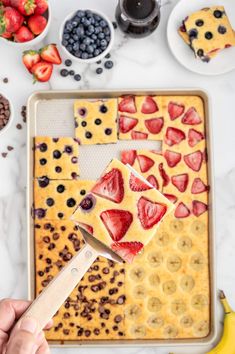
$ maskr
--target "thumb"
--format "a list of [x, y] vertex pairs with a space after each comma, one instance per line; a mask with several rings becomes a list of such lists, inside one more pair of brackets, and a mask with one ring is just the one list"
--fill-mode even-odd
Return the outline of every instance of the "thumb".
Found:
[[6, 350], [6, 354], [34, 354], [36, 351], [38, 347], [36, 338], [38, 325], [36, 320], [32, 318], [24, 318], [18, 322], [12, 332], [7, 345]]

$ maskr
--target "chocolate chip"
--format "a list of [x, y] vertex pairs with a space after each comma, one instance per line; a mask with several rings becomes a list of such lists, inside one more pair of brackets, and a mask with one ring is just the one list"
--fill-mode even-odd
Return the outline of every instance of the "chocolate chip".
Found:
[[7, 150], [10, 151], [14, 150], [14, 147], [10, 146], [7, 146]]
[[218, 32], [221, 34], [225, 34], [227, 31], [226, 27], [225, 27], [221, 25], [218, 27]]
[[62, 172], [62, 168], [60, 166], [56, 166], [55, 169], [56, 174], [57, 173], [61, 173]]
[[60, 234], [58, 233], [54, 233], [52, 237], [53, 237], [53, 240], [58, 240], [60, 238]]
[[117, 304], [121, 305], [125, 303], [126, 297], [125, 295], [120, 295], [122, 296], [119, 296], [117, 300]]
[[8, 83], [9, 81], [9, 80], [6, 76], [3, 80], [3, 83]]
[[44, 242], [46, 243], [50, 243], [50, 238], [48, 236], [44, 236], [43, 239]]
[[213, 38], [213, 36], [212, 32], [209, 31], [205, 33], [205, 38], [209, 40]]
[[117, 285], [120, 287], [123, 285], [123, 282], [120, 281], [120, 283], [119, 281]]
[[70, 317], [70, 313], [69, 312], [65, 312], [64, 314], [64, 318], [66, 318], [66, 319]]
[[111, 135], [112, 133], [112, 129], [108, 128], [106, 129], [105, 130], [105, 134], [107, 135]]
[[93, 282], [97, 279], [96, 278], [94, 275], [90, 275], [88, 278], [89, 282]]
[[52, 262], [50, 258], [46, 258], [46, 262], [47, 264], [51, 264]]
[[8, 154], [8, 153], [5, 152], [1, 154], [3, 158], [6, 158]]
[[61, 152], [59, 150], [55, 150], [53, 153], [53, 158], [57, 159], [61, 158]]
[[65, 189], [64, 185], [60, 184], [57, 188], [57, 192], [59, 193], [63, 193]]
[[44, 188], [48, 186], [50, 181], [49, 180], [46, 176], [44, 176], [38, 179], [38, 183], [41, 188]]
[[122, 320], [123, 319], [121, 315], [116, 315], [114, 319], [115, 323], [120, 323]]
[[85, 330], [85, 332], [84, 332], [86, 337], [89, 337], [91, 335], [91, 331], [89, 330]]
[[104, 104], [100, 106], [100, 112], [104, 114], [108, 111], [108, 109]]
[[203, 27], [204, 21], [200, 19], [195, 22], [196, 26], [201, 27], [202, 25]]
[[54, 243], [50, 243], [48, 247], [48, 250], [51, 250], [55, 248], [55, 244]]
[[64, 306], [65, 306], [66, 309], [70, 308], [70, 305], [67, 301]]
[[92, 137], [92, 136], [91, 132], [87, 132], [86, 131], [85, 136], [87, 139], [91, 139]]
[[66, 261], [67, 261], [71, 260], [72, 256], [73, 255], [69, 252], [67, 253], [63, 256], [63, 260]]
[[102, 122], [102, 120], [98, 118], [96, 120], [95, 118], [95, 123], [96, 125], [100, 125]]
[[67, 201], [67, 206], [70, 208], [75, 206], [76, 204], [76, 203], [75, 199], [71, 198], [70, 197]]
[[46, 152], [47, 150], [47, 144], [45, 143], [41, 143], [43, 144], [40, 144], [39, 148], [41, 152]]
[[48, 198], [46, 201], [46, 204], [50, 207], [54, 205], [54, 200], [52, 198]]
[[81, 123], [82, 127], [86, 127], [87, 126], [87, 122], [83, 121]]
[[20, 130], [22, 129], [22, 126], [19, 122], [16, 126], [17, 129]]
[[102, 269], [103, 274], [109, 274], [109, 269], [110, 268], [106, 267]]
[[197, 54], [199, 57], [203, 57], [204, 56], [204, 52], [203, 49], [198, 49]]
[[69, 329], [63, 329], [63, 333], [66, 335], [69, 335], [69, 331], [70, 333]]
[[220, 18], [224, 15], [223, 14], [220, 10], [215, 10], [214, 13], [214, 17], [219, 18]]
[[94, 334], [97, 335], [101, 334], [100, 333], [100, 330], [97, 328], [94, 329]]
[[38, 271], [38, 274], [41, 278], [44, 274], [44, 272], [42, 271]]
[[116, 331], [118, 330], [118, 326], [113, 326], [113, 330]]
[[80, 328], [77, 332], [77, 336], [82, 336], [84, 330], [82, 329], [84, 328]]

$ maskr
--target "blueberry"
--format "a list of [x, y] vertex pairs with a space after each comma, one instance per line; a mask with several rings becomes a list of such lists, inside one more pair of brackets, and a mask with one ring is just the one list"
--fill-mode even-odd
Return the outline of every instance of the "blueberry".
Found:
[[90, 17], [91, 25], [93, 25], [95, 24], [95, 18], [93, 16], [91, 19]]
[[41, 177], [39, 180], [38, 178], [38, 183], [41, 188], [44, 188], [48, 186], [49, 184], [49, 179], [45, 176]]
[[81, 125], [82, 127], [86, 127], [87, 126], [87, 122], [83, 121], [82, 120]]
[[100, 47], [100, 39], [97, 39], [96, 41], [97, 47]]
[[50, 207], [54, 205], [54, 200], [52, 198], [48, 198], [46, 201], [46, 204]]
[[196, 26], [200, 27], [204, 25], [204, 21], [200, 19], [195, 22]]
[[93, 58], [93, 54], [89, 53], [91, 54], [88, 54], [88, 59]]
[[109, 37], [111, 36], [106, 36], [106, 39], [109, 44], [111, 38]]
[[96, 34], [92, 34], [91, 38], [95, 41], [97, 39], [97, 35]]
[[57, 159], [61, 158], [61, 154], [62, 155], [60, 151], [59, 150], [55, 150], [54, 152], [53, 150], [53, 158]]
[[85, 13], [88, 18], [93, 17], [93, 14], [91, 10], [86, 10]]
[[110, 30], [107, 26], [103, 31], [105, 35], [110, 35]]
[[76, 17], [77, 15], [80, 19], [81, 18], [85, 16], [85, 12], [81, 10], [78, 10], [76, 13]]
[[189, 32], [189, 36], [191, 40], [196, 39], [198, 35], [198, 33], [197, 29], [191, 29]]
[[87, 52], [83, 52], [82, 55], [82, 59], [86, 59], [84, 60], [88, 59], [88, 53]]
[[224, 15], [223, 14], [220, 10], [215, 10], [214, 13], [214, 17], [219, 18], [220, 18]]
[[98, 38], [102, 40], [103, 39], [105, 38], [105, 34], [102, 32], [101, 31], [98, 35]]
[[95, 27], [94, 33], [97, 34], [99, 34], [102, 30], [103, 29], [99, 26]]
[[[98, 74], [102, 74], [103, 70], [103, 69], [99, 67], [99, 68], [96, 69], [96, 73]], [[96, 122], [96, 124], [97, 124], [97, 123]]]
[[91, 25], [91, 23], [89, 19], [87, 18], [85, 18], [83, 22], [85, 24], [83, 25], [87, 27]]
[[83, 199], [80, 204], [80, 207], [85, 211], [87, 211], [91, 209], [95, 204], [95, 198], [91, 195], [89, 195]]
[[96, 125], [100, 125], [102, 123], [101, 119], [97, 118], [96, 120], [95, 118], [95, 123]]
[[105, 20], [101, 20], [100, 22], [100, 26], [103, 28], [105, 28], [107, 26], [107, 22]]
[[100, 60], [95, 63], [100, 64], [101, 64], [102, 61]]
[[79, 49], [84, 52], [86, 50], [86, 46], [83, 42], [81, 45], [80, 43]]
[[70, 72], [66, 69], [61, 69], [60, 71], [60, 75], [63, 77], [67, 77], [69, 73]]
[[62, 41], [62, 45], [66, 47], [67, 47], [68, 43], [68, 41], [64, 39]]
[[76, 74], [75, 76], [74, 74], [74, 80], [76, 81], [80, 81], [81, 79], [81, 75], [80, 74]]
[[108, 111], [108, 109], [104, 104], [100, 106], [100, 112], [104, 114]]
[[107, 60], [109, 61], [106, 61], [104, 65], [106, 69], [111, 69], [113, 66], [113, 62], [111, 60]]
[[79, 58], [81, 58], [81, 52], [80, 51], [76, 51], [74, 55]]
[[80, 37], [83, 37], [84, 35], [84, 28], [81, 24], [76, 30], [76, 34]]
[[106, 48], [108, 44], [106, 40], [107, 39], [102, 39], [100, 43], [102, 45], [100, 46]]
[[76, 204], [76, 203], [75, 199], [71, 198], [70, 197], [67, 201], [67, 206], [70, 207], [70, 208], [75, 206]]
[[70, 52], [72, 52], [72, 45], [69, 45], [65, 48]]
[[72, 23], [73, 28], [77, 27], [78, 26], [78, 22], [75, 20], [73, 20]]
[[63, 39], [68, 40], [70, 37], [71, 36], [67, 33], [66, 32], [63, 36]]
[[212, 32], [209, 31], [205, 33], [205, 38], [209, 40], [213, 38], [213, 36]]
[[60, 184], [59, 186], [58, 184], [57, 191], [59, 193], [63, 193], [65, 189], [64, 185]]
[[47, 147], [48, 148], [46, 143], [41, 143], [43, 144], [40, 144], [39, 148], [41, 152], [43, 152], [47, 151]]
[[89, 37], [85, 37], [83, 41], [83, 44], [88, 45], [89, 45], [91, 41]]
[[73, 28], [72, 24], [70, 23], [72, 22], [67, 22], [66, 25], [66, 30], [69, 32], [71, 32]]
[[73, 44], [73, 49], [75, 53], [78, 49], [79, 51], [79, 43], [77, 42]]
[[90, 54], [94, 52], [94, 48], [93, 45], [90, 45], [86, 47], [86, 50], [88, 54]]
[[74, 42], [74, 39], [72, 38], [71, 38], [67, 41], [71, 44], [75, 43]]
[[73, 149], [72, 146], [67, 145], [66, 147], [65, 145], [65, 152], [69, 154], [72, 154], [73, 153]]
[[86, 132], [85, 135], [85, 136], [87, 139], [91, 139], [92, 138], [92, 134], [90, 132]]
[[[79, 40], [79, 36], [76, 34], [73, 35], [73, 38], [75, 42]], [[76, 32], [75, 32], [76, 33]]]
[[117, 30], [117, 26], [118, 27], [116, 22], [114, 22], [116, 21], [112, 22], [112, 24], [115, 30], [116, 28]]
[[34, 210], [34, 215], [39, 219], [41, 219], [45, 217], [46, 215], [46, 210], [41, 208], [37, 209]]
[[69, 75], [74, 76], [75, 75], [75, 71], [74, 70], [70, 70], [69, 73]]
[[94, 33], [94, 29], [95, 29], [93, 25], [90, 25], [88, 28], [88, 29], [91, 34]]
[[99, 15], [95, 14], [94, 13], [94, 18], [96, 21], [100, 21], [101, 19], [101, 17]]
[[203, 57], [204, 56], [204, 52], [203, 49], [198, 49], [197, 54], [199, 57]]
[[56, 172], [59, 173], [63, 170], [62, 169], [60, 166], [56, 166], [55, 169]]
[[40, 159], [39, 163], [40, 161], [40, 165], [44, 166], [47, 162], [48, 161], [44, 158]]
[[225, 34], [227, 31], [226, 27], [225, 27], [221, 25], [218, 27], [218, 32], [221, 34]]
[[106, 129], [105, 130], [105, 134], [107, 135], [111, 135], [112, 133], [112, 129], [108, 128]]
[[70, 67], [72, 65], [72, 61], [70, 59], [66, 59], [64, 63], [67, 67]]
[[85, 195], [86, 194], [86, 190], [82, 189], [80, 192], [80, 195]]
[[109, 53], [107, 54], [106, 54], [105, 58], [109, 59], [111, 56], [111, 54]]
[[64, 214], [60, 212], [57, 214], [60, 219], [62, 219], [64, 215]]

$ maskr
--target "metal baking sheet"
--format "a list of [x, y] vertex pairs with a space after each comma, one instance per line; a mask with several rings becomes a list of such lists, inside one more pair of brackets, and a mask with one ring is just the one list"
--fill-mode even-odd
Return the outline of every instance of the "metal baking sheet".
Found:
[[[210, 322], [211, 326], [209, 335], [205, 338], [196, 339], [136, 340], [78, 341], [49, 341], [52, 346], [74, 347], [78, 346], [91, 347], [104, 346], [102, 347], [115, 346], [158, 346], [207, 345], [213, 342], [217, 332], [216, 323], [216, 296], [215, 273], [215, 244], [214, 235], [215, 235], [213, 183], [213, 160], [212, 137], [212, 128], [210, 124], [210, 106], [208, 94], [199, 89], [186, 89], [126, 90], [118, 91], [113, 90], [107, 91], [103, 90], [95, 91], [39, 91], [34, 93], [29, 97], [27, 106], [28, 120], [27, 149], [27, 216], [28, 248], [28, 295], [30, 300], [35, 299], [35, 273], [34, 228], [33, 221], [31, 217], [31, 209], [33, 202], [33, 172], [34, 162], [33, 139], [36, 135], [47, 136], [74, 136], [74, 129], [73, 106], [74, 100], [80, 98], [90, 99], [107, 98], [112, 98], [127, 94], [135, 95], [188, 96], [196, 95], [203, 99], [204, 104], [208, 157], [208, 179], [211, 187], [209, 197], [209, 257], [210, 279], [210, 292], [211, 296], [210, 307]], [[87, 146], [80, 146], [80, 155], [79, 160], [81, 175], [81, 179], [96, 179], [114, 156], [118, 158], [120, 150], [127, 149], [153, 149], [161, 151], [161, 141], [118, 141], [118, 144]], [[92, 155], [92, 160], [88, 157]], [[97, 161], [96, 165], [93, 161]]]

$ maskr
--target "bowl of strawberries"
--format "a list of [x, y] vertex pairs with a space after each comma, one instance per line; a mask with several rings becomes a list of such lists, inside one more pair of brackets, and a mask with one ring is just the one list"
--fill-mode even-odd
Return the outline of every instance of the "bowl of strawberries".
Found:
[[28, 44], [33, 45], [37, 44], [44, 39], [48, 32], [51, 20], [51, 9], [48, 0], [0, 0], [0, 39], [6, 43], [16, 47], [24, 47]]

